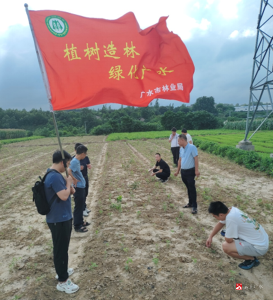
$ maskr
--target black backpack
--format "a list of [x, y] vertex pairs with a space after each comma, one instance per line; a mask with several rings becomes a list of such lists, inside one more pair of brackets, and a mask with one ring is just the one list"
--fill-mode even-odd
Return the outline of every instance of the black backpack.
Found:
[[47, 201], [44, 189], [44, 182], [46, 178], [47, 175], [52, 172], [56, 172], [58, 171], [52, 169], [48, 171], [47, 172], [42, 179], [39, 175], [40, 181], [37, 181], [33, 187], [32, 188], [33, 196], [33, 200], [35, 203], [38, 213], [42, 215], [46, 215], [50, 212], [50, 208], [54, 201], [55, 197], [54, 196], [48, 204], [48, 201]]

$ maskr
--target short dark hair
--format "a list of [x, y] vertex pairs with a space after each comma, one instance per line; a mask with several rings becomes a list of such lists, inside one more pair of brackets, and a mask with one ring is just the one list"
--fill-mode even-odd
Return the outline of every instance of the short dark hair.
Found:
[[[60, 150], [56, 150], [53, 154], [53, 163], [56, 164], [57, 164], [63, 161], [61, 152]], [[70, 161], [72, 157], [71, 156], [69, 153], [64, 150], [63, 151], [65, 160], [65, 164], [68, 161]]]
[[220, 201], [214, 201], [216, 202], [211, 202], [209, 208], [208, 207], [208, 212], [218, 216], [222, 213], [222, 214], [226, 214], [228, 212], [228, 208], [225, 204]]
[[182, 134], [181, 133], [178, 137], [178, 138], [183, 139], [186, 141], [187, 141], [187, 139], [186, 135]]
[[81, 144], [82, 145], [79, 145], [76, 149], [76, 154], [79, 154], [86, 153], [88, 149], [87, 147]]
[[78, 146], [83, 145], [80, 143], [76, 143], [74, 149], [76, 150]]
[[157, 155], [161, 156], [160, 153], [156, 153], [155, 155]]
[[187, 129], [183, 128], [182, 131], [182, 133], [187, 133]]
[[171, 131], [176, 132], [177, 130], [174, 126]]

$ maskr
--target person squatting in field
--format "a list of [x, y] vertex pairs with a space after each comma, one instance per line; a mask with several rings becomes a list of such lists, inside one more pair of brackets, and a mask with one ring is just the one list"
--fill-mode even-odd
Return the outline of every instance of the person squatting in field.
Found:
[[223, 251], [228, 255], [234, 258], [242, 259], [245, 261], [238, 265], [241, 269], [248, 270], [260, 264], [260, 263], [257, 257], [265, 255], [267, 253], [269, 246], [269, 238], [263, 227], [254, 219], [252, 219], [245, 213], [235, 207], [228, 208], [225, 204], [220, 201], [211, 202], [208, 211], [215, 218], [219, 221], [214, 228], [206, 242], [206, 247], [211, 247], [213, 237], [226, 225], [225, 241], [222, 245]]
[[85, 189], [86, 183], [84, 178], [81, 172], [80, 161], [84, 159], [86, 155], [88, 148], [83, 145], [81, 145], [77, 147], [75, 156], [72, 160], [68, 169], [68, 173], [74, 177], [77, 181], [76, 183], [74, 182], [75, 189], [74, 200], [75, 203], [73, 215], [74, 217], [74, 231], [84, 233], [88, 231], [85, 227], [91, 225], [88, 222], [83, 220], [83, 210], [85, 202], [86, 197], [86, 193]]
[[188, 195], [189, 201], [183, 208], [192, 208], [192, 214], [197, 214], [197, 197], [195, 183], [195, 175], [196, 177], [200, 176], [198, 161], [198, 152], [196, 147], [192, 144], [188, 144], [186, 135], [182, 134], [178, 137], [178, 142], [180, 147], [180, 157], [178, 163], [178, 167], [176, 173], [173, 175], [177, 176], [181, 171], [181, 178], [187, 188]]
[[[152, 176], [156, 175], [157, 179], [158, 179], [163, 183], [167, 181], [170, 176], [171, 172], [170, 171], [169, 165], [162, 159], [160, 154], [156, 152], [155, 156], [156, 162], [155, 166], [148, 170], [150, 173], [151, 171], [151, 176]], [[155, 168], [158, 167], [159, 167], [159, 169]]]
[[[81, 172], [85, 180], [86, 185], [85, 188], [85, 200], [83, 214], [84, 217], [88, 217], [88, 215], [90, 212], [90, 211], [87, 207], [86, 203], [86, 199], [88, 195], [89, 188], [89, 184], [88, 171], [87, 169], [91, 169], [91, 165], [88, 157], [87, 155], [84, 159], [80, 160], [80, 164]], [[83, 144], [79, 143], [76, 143], [74, 148], [76, 153], [76, 151], [77, 147]], [[75, 157], [74, 155], [73, 158]]]
[[53, 197], [55, 198], [51, 206], [50, 211], [46, 216], [46, 221], [51, 232], [53, 244], [53, 259], [56, 272], [56, 279], [58, 279], [57, 290], [65, 292], [69, 294], [79, 291], [79, 287], [70, 280], [69, 277], [75, 271], [71, 268], [68, 268], [68, 252], [72, 228], [72, 221], [71, 200], [70, 195], [76, 192], [72, 186], [72, 177], [70, 176], [66, 179], [60, 174], [65, 171], [65, 167], [64, 163], [69, 166], [71, 158], [70, 154], [64, 151], [65, 162], [62, 158], [61, 151], [55, 151], [53, 155], [53, 165], [47, 170], [55, 170], [54, 172], [50, 172], [47, 176], [44, 183], [44, 189], [47, 201], [50, 203]]
[[172, 133], [169, 138], [169, 142], [171, 143], [171, 149], [173, 156], [173, 162], [176, 167], [177, 167], [178, 162], [179, 158], [179, 151], [180, 147], [178, 143], [178, 136], [180, 136], [176, 133], [176, 129], [174, 126], [172, 129]]

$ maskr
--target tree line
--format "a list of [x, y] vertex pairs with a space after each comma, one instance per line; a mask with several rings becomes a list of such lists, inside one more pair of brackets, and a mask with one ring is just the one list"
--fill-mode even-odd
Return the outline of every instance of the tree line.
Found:
[[[104, 105], [101, 109], [96, 110], [87, 108], [68, 111], [59, 111], [55, 112], [56, 119], [61, 136], [92, 134], [96, 135], [107, 134], [114, 132], [127, 132], [150, 131], [169, 130], [173, 127], [180, 129], [185, 126], [188, 129], [208, 129], [221, 128], [225, 120], [233, 121], [245, 119], [247, 113], [243, 112], [235, 112], [234, 105], [224, 104], [215, 104], [214, 98], [205, 96], [197, 99], [193, 105], [187, 107], [185, 104], [175, 107], [173, 105], [165, 106], [160, 106], [157, 99], [154, 105], [151, 104], [147, 107], [122, 107], [118, 109], [113, 109], [109, 106]], [[55, 131], [51, 112], [34, 109], [30, 111], [13, 109], [4, 110], [0, 108], [0, 128], [24, 129], [28, 131], [27, 135], [50, 136], [55, 136]]]

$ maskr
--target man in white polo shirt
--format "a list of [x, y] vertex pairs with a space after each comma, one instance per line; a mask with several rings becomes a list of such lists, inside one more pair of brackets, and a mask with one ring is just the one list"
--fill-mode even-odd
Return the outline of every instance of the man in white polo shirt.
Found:
[[226, 224], [225, 242], [222, 245], [223, 251], [228, 255], [234, 258], [242, 259], [245, 261], [238, 265], [241, 269], [248, 270], [260, 264], [257, 256], [265, 255], [269, 247], [269, 239], [267, 234], [264, 229], [255, 219], [251, 219], [247, 214], [235, 207], [228, 208], [225, 204], [220, 201], [210, 202], [210, 205], [208, 211], [215, 218], [219, 221], [212, 231], [206, 242], [206, 247], [211, 247], [212, 239], [222, 228]]
[[187, 129], [183, 128], [181, 132], [182, 132], [182, 134], [186, 135], [187, 139], [187, 142], [191, 144], [193, 144], [193, 141], [191, 136], [188, 132], [187, 134]]
[[192, 145], [187, 142], [187, 138], [184, 134], [180, 134], [178, 139], [178, 143], [180, 147], [180, 159], [179, 157], [177, 172], [173, 175], [177, 176], [181, 168], [181, 176], [182, 180], [187, 187], [189, 202], [183, 208], [192, 208], [192, 214], [197, 214], [197, 203], [196, 199], [197, 197], [196, 193], [195, 180], [195, 175], [196, 177], [200, 176], [199, 168], [198, 163], [198, 152], [196, 146]]
[[173, 162], [176, 167], [177, 167], [178, 162], [179, 158], [179, 151], [180, 147], [178, 143], [178, 136], [180, 136], [176, 133], [176, 129], [174, 126], [172, 129], [172, 133], [169, 138], [169, 142], [171, 143], [171, 149], [173, 156]]

